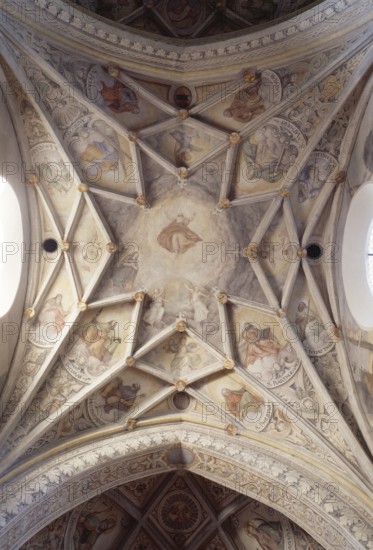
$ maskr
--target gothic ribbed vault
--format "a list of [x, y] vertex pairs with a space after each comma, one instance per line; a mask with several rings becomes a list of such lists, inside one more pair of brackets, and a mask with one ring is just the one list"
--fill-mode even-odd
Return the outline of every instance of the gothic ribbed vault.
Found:
[[167, 30], [163, 37], [111, 22], [61, 0], [28, 1], [3, 9], [0, 84], [12, 122], [22, 161], [18, 174], [19, 186], [26, 186], [32, 245], [22, 254], [28, 269], [24, 316], [19, 320], [13, 357], [0, 366], [3, 375], [0, 472], [2, 476], [1, 540], [4, 548], [170, 548], [372, 548], [372, 360], [373, 332], [359, 328], [347, 308], [341, 277], [340, 260], [344, 223], [352, 195], [371, 175], [372, 4], [355, 0], [279, 6], [276, 17], [254, 21], [255, 29], [235, 19], [241, 32], [197, 41], [191, 39], [237, 29], [208, 32], [200, 21], [190, 35], [173, 33], [163, 15], [150, 13], [154, 6], [123, 6], [146, 13]]

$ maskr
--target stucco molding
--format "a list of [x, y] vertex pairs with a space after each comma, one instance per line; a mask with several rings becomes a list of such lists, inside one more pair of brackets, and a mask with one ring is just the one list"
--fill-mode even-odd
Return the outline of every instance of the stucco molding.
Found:
[[[299, 462], [254, 441], [246, 443], [239, 439], [222, 435], [214, 429], [205, 428], [167, 426], [160, 432], [158, 428], [149, 428], [130, 433], [121, 434], [65, 452], [41, 464], [32, 471], [4, 483], [2, 490], [2, 509], [0, 513], [1, 538], [4, 550], [15, 550], [35, 533], [62, 514], [98, 494], [118, 485], [146, 476], [173, 470], [182, 467], [206, 477], [262, 502], [282, 512], [310, 533], [327, 549], [338, 548], [342, 549], [372, 548], [370, 544], [372, 515], [367, 494], [361, 503], [342, 485], [330, 484], [317, 468], [307, 469]], [[185, 459], [175, 458], [175, 448], [184, 449]]]
[[329, 42], [339, 37], [343, 32], [366, 25], [373, 16], [372, 0], [357, 1], [349, 0], [326, 1], [287, 20], [272, 26], [248, 33], [241, 33], [237, 36], [199, 43], [184, 43], [178, 39], [154, 38], [126, 27], [120, 27], [62, 0], [15, 0], [11, 2], [1, 2], [3, 24], [14, 25], [16, 21], [52, 36], [54, 40], [64, 42], [76, 42], [84, 51], [89, 47], [95, 49], [110, 57], [119, 57], [129, 63], [134, 62], [155, 68], [182, 71], [198, 71], [248, 62], [249, 57], [268, 57], [296, 50], [312, 50], [322, 38], [327, 37]]

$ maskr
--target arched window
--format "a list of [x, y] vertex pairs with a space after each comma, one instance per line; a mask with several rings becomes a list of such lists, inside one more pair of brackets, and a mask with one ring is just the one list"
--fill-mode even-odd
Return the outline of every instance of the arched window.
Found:
[[21, 211], [18, 199], [10, 184], [5, 180], [0, 178], [0, 280], [0, 317], [6, 315], [12, 306], [16, 297], [20, 282], [22, 267], [22, 245], [23, 231]]
[[361, 185], [352, 199], [347, 215], [345, 226], [342, 249], [342, 271], [343, 281], [347, 302], [350, 310], [357, 323], [364, 329], [373, 329], [373, 182], [369, 182]]
[[368, 281], [372, 295], [373, 293], [373, 211], [372, 213], [372, 222], [371, 222], [368, 234], [367, 245], [367, 271]]

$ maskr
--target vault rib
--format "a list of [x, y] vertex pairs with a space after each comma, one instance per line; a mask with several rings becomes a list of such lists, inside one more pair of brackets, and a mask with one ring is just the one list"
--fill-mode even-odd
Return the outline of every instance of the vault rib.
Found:
[[141, 157], [139, 149], [137, 143], [130, 141], [129, 143], [133, 166], [134, 170], [135, 184], [137, 192], [139, 196], [146, 196], [146, 192], [143, 174]]
[[70, 256], [70, 252], [64, 251], [63, 253], [64, 261], [70, 282], [71, 286], [75, 298], [76, 304], [79, 300], [82, 295], [82, 286], [80, 281], [79, 274], [76, 267], [72, 256]]
[[[46, 75], [62, 87], [67, 84], [62, 76], [47, 62], [31, 48], [25, 44], [15, 40], [2, 24], [0, 22], [0, 27], [6, 39], [42, 68]], [[127, 139], [129, 138], [130, 131], [119, 123], [105, 111], [87, 98], [74, 84], [69, 82], [69, 85], [72, 86], [74, 96], [87, 110], [106, 122], [110, 126], [120, 135]], [[9, 51], [6, 55], [12, 55]], [[3, 54], [5, 49], [1, 48]]]
[[277, 311], [280, 309], [280, 305], [276, 296], [261, 265], [257, 257], [248, 257], [248, 261], [249, 261], [254, 272], [258, 280], [264, 294], [272, 310]]
[[[306, 277], [306, 279], [310, 294], [315, 302], [322, 322], [326, 326], [331, 328], [331, 329], [335, 327], [335, 323], [332, 319], [327, 308], [311, 269], [307, 258], [302, 258], [302, 268]], [[334, 331], [330, 330], [330, 336], [331, 338]], [[338, 338], [336, 336], [336, 341]]]
[[[134, 292], [129, 292], [131, 293], [127, 293], [116, 295], [91, 302], [88, 304], [88, 310], [101, 308], [105, 306], [112, 305], [116, 305], [122, 303], [127, 303], [133, 301], [134, 296]], [[140, 290], [137, 292], [141, 292]]]
[[141, 358], [140, 360], [136, 361], [136, 368], [140, 371], [151, 375], [171, 385], [174, 383], [174, 378], [169, 372], [160, 369], [156, 367]]
[[131, 416], [132, 417], [128, 419], [127, 424], [128, 429], [132, 429], [129, 426], [133, 420], [136, 420], [143, 415], [152, 408], [171, 395], [175, 392], [175, 386], [171, 385], [164, 388], [158, 390], [156, 394], [150, 397], [143, 402]]
[[178, 110], [170, 104], [165, 102], [148, 90], [138, 82], [125, 73], [123, 69], [119, 68], [118, 80], [127, 85], [132, 89], [135, 89], [141, 97], [149, 101], [153, 105], [158, 108], [165, 113], [173, 116], [177, 116]]
[[236, 207], [259, 203], [262, 202], [266, 202], [272, 199], [275, 199], [278, 195], [278, 190], [274, 191], [268, 191], [252, 193], [248, 195], [241, 198], [236, 198], [231, 201], [230, 204], [231, 207]]
[[238, 150], [238, 146], [232, 146], [227, 149], [226, 157], [222, 179], [219, 200], [220, 201], [225, 198], [229, 197], [231, 185], [235, 174], [234, 170], [234, 166], [237, 160]]
[[337, 184], [335, 180], [328, 179], [324, 184], [314, 204], [311, 212], [308, 219], [307, 224], [302, 237], [302, 246], [305, 247], [308, 245], [317, 224], [318, 224], [320, 217], [324, 210], [326, 204], [335, 189]]
[[[68, 319], [66, 323], [62, 328], [59, 340], [39, 369], [37, 377], [33, 379], [23, 396], [25, 405], [31, 403], [44, 379], [53, 367], [60, 353], [65, 346], [74, 324], [80, 319], [81, 315], [80, 311], [75, 311]], [[83, 293], [82, 302], [88, 302], [102, 276], [109, 264], [113, 260], [113, 255], [105, 251], [101, 260], [101, 266], [98, 267]], [[23, 414], [22, 410], [18, 408], [5, 422], [0, 433], [0, 441], [3, 441], [8, 435]], [[102, 223], [102, 217], [98, 212], [91, 199], [85, 198], [92, 212], [95, 216], [96, 222], [101, 229], [105, 232], [106, 222]], [[75, 217], [79, 215], [79, 208], [76, 208]]]
[[[194, 116], [200, 114], [204, 111], [220, 102], [222, 98], [221, 90], [212, 95], [209, 98], [202, 102], [198, 103], [192, 107], [189, 111], [190, 115]], [[232, 90], [228, 89], [223, 97], [226, 99], [230, 97], [230, 96], [239, 92], [243, 88], [248, 86], [248, 83], [242, 79], [233, 82]]]
[[65, 241], [70, 242], [70, 239], [73, 238], [73, 235], [79, 222], [80, 216], [84, 206], [83, 194], [79, 192], [76, 197], [69, 213], [69, 215], [63, 235]]
[[[108, 369], [104, 376], [98, 377], [98, 380], [92, 383], [75, 393], [73, 397], [73, 402], [67, 401], [59, 407], [59, 410], [49, 415], [47, 419], [42, 421], [29, 431], [26, 437], [22, 439], [20, 444], [11, 450], [0, 463], [0, 471], [6, 470], [27, 448], [30, 445], [53, 423], [65, 414], [74, 406], [89, 395], [99, 389], [112, 378], [125, 369], [130, 368], [127, 364], [127, 357], [131, 356], [133, 347], [134, 347], [136, 338], [136, 328], [133, 340], [126, 342], [127, 348], [124, 354], [124, 358]], [[141, 316], [142, 308], [142, 301], [136, 301], [133, 309], [131, 322], [137, 325]], [[26, 401], [30, 403], [36, 393], [39, 386], [35, 387], [33, 383], [28, 392]], [[54, 358], [60, 351], [61, 344], [56, 346], [57, 350], [53, 350]], [[66, 334], [60, 339], [63, 343], [70, 331], [70, 325]], [[12, 426], [12, 421], [6, 427], [8, 433]], [[79, 313], [74, 320], [78, 319]], [[66, 329], [65, 325], [61, 331]], [[49, 361], [47, 366], [51, 366]], [[17, 413], [17, 421], [19, 415]]]
[[[356, 86], [356, 84], [364, 75], [371, 65], [371, 53], [373, 49], [372, 45], [366, 52], [363, 59], [356, 69], [352, 73], [351, 77], [338, 97], [338, 100], [332, 107], [325, 118], [320, 124], [316, 132], [310, 137], [304, 150], [300, 153], [296, 163], [297, 175], [301, 173], [307, 162], [311, 154], [317, 145], [322, 136], [335, 116], [341, 109]], [[294, 186], [298, 178], [294, 178], [293, 174], [293, 166], [290, 167], [285, 176], [285, 182], [283, 188], [290, 189]], [[329, 189], [327, 185], [324, 185], [322, 190], [326, 194]], [[319, 198], [318, 199], [322, 200], [323, 194], [321, 191]], [[304, 239], [302, 239], [303, 244]]]
[[[229, 327], [229, 319], [226, 304], [219, 300], [219, 291], [215, 295], [217, 299], [217, 304], [219, 316], [220, 324], [222, 326]], [[234, 357], [234, 348], [232, 338], [232, 332], [228, 331], [225, 338], [223, 340], [223, 348], [224, 352], [228, 358], [233, 359]], [[227, 294], [226, 299], [229, 300], [229, 296]]]
[[34, 186], [39, 199], [42, 206], [60, 242], [63, 240], [63, 229], [54, 209], [51, 201], [49, 197], [46, 193], [42, 185], [36, 184]]
[[82, 182], [75, 168], [75, 163], [72, 162], [68, 153], [65, 147], [63, 139], [51, 116], [41, 108], [35, 97], [40, 97], [40, 95], [33, 84], [27, 76], [23, 68], [22, 68], [16, 63], [12, 53], [8, 50], [8, 45], [4, 43], [4, 40], [0, 40], [0, 52], [4, 57], [16, 78], [20, 83], [25, 82], [30, 93], [28, 98], [30, 103], [40, 118], [42, 122], [53, 139], [61, 158], [71, 169], [73, 181], [78, 187]]
[[[304, 348], [299, 338], [298, 334], [296, 334], [288, 320], [285, 318], [280, 318], [279, 321], [284, 328], [286, 325], [286, 330], [291, 333], [291, 338], [292, 344], [303, 364], [306, 373], [314, 387], [319, 394], [323, 401], [323, 405], [334, 402], [325, 387], [321, 379]], [[354, 458], [361, 467], [364, 474], [359, 473], [359, 477], [368, 481], [371, 487], [373, 484], [373, 476], [371, 472], [371, 468], [370, 461], [361, 448], [359, 443], [338, 409], [336, 412], [338, 420], [338, 427], [348, 446], [351, 453], [353, 453]], [[321, 433], [317, 432], [319, 435], [319, 439], [324, 440], [329, 444], [329, 441]], [[344, 457], [343, 458], [356, 471], [356, 467]], [[342, 456], [339, 450], [333, 446], [336, 452]], [[361, 451], [356, 453], [356, 448]]]
[[[217, 362], [209, 365], [204, 366], [200, 371], [195, 373], [191, 372], [190, 374], [186, 375], [184, 379], [187, 384], [190, 385], [211, 375], [225, 370], [227, 368], [221, 362]], [[188, 389], [186, 387], [186, 392]]]
[[137, 141], [139, 148], [151, 158], [173, 175], [177, 176], [177, 172], [178, 168], [155, 151], [143, 141], [139, 138]]
[[[298, 256], [296, 261], [290, 263], [289, 269], [283, 286], [281, 302], [281, 308], [286, 311], [289, 305], [294, 289], [297, 276], [299, 271], [300, 263], [300, 257]], [[300, 247], [298, 232], [293, 211], [289, 197], [285, 197], [283, 203], [283, 211], [285, 224], [291, 244], [295, 244], [299, 251]]]
[[223, 425], [232, 424], [241, 429], [239, 431], [246, 431], [247, 429], [242, 422], [242, 421], [235, 416], [225, 408], [225, 402], [220, 404], [213, 400], [201, 390], [192, 387], [188, 387], [187, 392], [199, 402], [202, 406], [210, 403], [214, 405], [218, 409], [214, 408], [214, 416], [216, 411], [219, 415], [221, 420], [214, 422], [218, 422]]
[[265, 234], [268, 230], [275, 217], [281, 206], [283, 200], [281, 196], [278, 195], [276, 198], [274, 198], [268, 207], [257, 228], [256, 229], [250, 244], [248, 245], [256, 245], [259, 247], [262, 240]]
[[191, 327], [187, 327], [185, 331], [185, 332], [195, 340], [203, 347], [214, 356], [219, 360], [224, 361], [225, 358], [223, 354], [213, 345], [207, 341], [204, 337]]
[[134, 198], [118, 192], [119, 191], [114, 191], [100, 187], [96, 185], [89, 185], [89, 192], [103, 197], [108, 199], [117, 200], [126, 204], [132, 205], [136, 205], [136, 199]]
[[286, 311], [290, 303], [294, 289], [300, 266], [300, 260], [291, 263], [287, 274], [283, 288], [281, 302], [281, 308]]
[[202, 34], [205, 29], [213, 22], [216, 17], [216, 12], [212, 12], [195, 30], [192, 34], [191, 37], [193, 38], [197, 37]]
[[171, 336], [177, 332], [174, 324], [173, 324], [166, 327], [156, 335], [151, 338], [146, 342], [134, 353], [134, 357], [136, 360], [141, 358], [156, 347], [170, 336]]
[[244, 298], [231, 295], [228, 295], [228, 298], [229, 302], [233, 304], [242, 306], [246, 308], [252, 309], [255, 311], [262, 312], [273, 315], [273, 307], [263, 304], [252, 301]]
[[340, 149], [340, 153], [338, 158], [340, 170], [344, 172], [347, 171], [348, 164], [352, 153], [353, 145], [356, 139], [361, 122], [368, 102], [371, 96], [373, 85], [373, 75], [370, 75], [366, 83], [356, 106], [349, 121], [348, 126], [344, 135]]
[[371, 37], [365, 38], [365, 37], [357, 42], [351, 50], [343, 51], [339, 56], [303, 85], [298, 90], [295, 98], [290, 97], [289, 99], [282, 101], [277, 105], [272, 106], [263, 113], [253, 120], [244, 125], [240, 130], [240, 134], [242, 138], [248, 137], [253, 132], [261, 127], [272, 118], [279, 115], [293, 104], [302, 95], [313, 87], [317, 85], [332, 72], [351, 58], [367, 45], [371, 43]]
[[300, 247], [299, 238], [298, 232], [295, 219], [294, 214], [291, 203], [288, 197], [284, 197], [283, 204], [283, 211], [285, 224], [291, 243], [293, 243]]
[[126, 25], [137, 18], [144, 15], [145, 9], [146, 8], [142, 5], [129, 14], [130, 15], [122, 16], [120, 15], [120, 11], [123, 11], [123, 7], [118, 13], [118, 17], [116, 21], [123, 24], [124, 25]]
[[53, 284], [57, 278], [62, 268], [64, 261], [63, 253], [60, 250], [58, 257], [54, 267], [47, 276], [42, 283], [37, 294], [32, 303], [32, 307], [35, 311], [35, 317], [37, 316], [41, 308], [43, 299], [46, 297]]
[[209, 150], [204, 154], [197, 160], [189, 165], [188, 170], [189, 173], [192, 174], [197, 171], [198, 168], [208, 161], [214, 158], [226, 150], [229, 146], [228, 139], [227, 142], [222, 142]]
[[[372, 431], [357, 395], [356, 387], [352, 371], [349, 357], [347, 353], [345, 341], [342, 339], [336, 342], [336, 349], [339, 365], [345, 365], [347, 368], [340, 368], [341, 376], [345, 387], [349, 388], [348, 397], [351, 404], [352, 411], [359, 427], [370, 450], [373, 454], [373, 444]], [[342, 320], [339, 305], [337, 299], [337, 291], [336, 266], [332, 262], [324, 264], [325, 277], [332, 314], [338, 327], [342, 327]], [[337, 243], [337, 221], [339, 217], [344, 194], [346, 191], [346, 185], [340, 185], [337, 189], [333, 201], [332, 206], [325, 233], [326, 242]], [[339, 255], [339, 262], [342, 256]]]

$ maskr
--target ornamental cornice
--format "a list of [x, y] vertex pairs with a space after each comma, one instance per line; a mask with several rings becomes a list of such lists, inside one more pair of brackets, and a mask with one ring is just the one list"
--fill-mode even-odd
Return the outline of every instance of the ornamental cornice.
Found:
[[98, 494], [118, 485], [146, 476], [168, 471], [180, 467], [175, 461], [172, 449], [183, 447], [188, 456], [182, 467], [257, 499], [285, 513], [291, 519], [310, 532], [316, 524], [318, 532], [312, 534], [327, 548], [332, 548], [329, 537], [332, 532], [340, 548], [349, 549], [357, 548], [368, 549], [372, 514], [366, 497], [360, 502], [343, 487], [323, 482], [323, 478], [316, 466], [312, 473], [297, 461], [290, 462], [277, 453], [252, 440], [247, 446], [240, 440], [225, 436], [210, 428], [178, 429], [171, 425], [160, 432], [158, 428], [150, 428], [119, 435], [66, 452], [41, 464], [32, 471], [2, 484], [2, 505], [0, 509], [0, 531], [4, 550], [13, 550], [45, 525], [65, 512]]
[[26, 22], [28, 26], [43, 32], [57, 42], [72, 43], [83, 51], [92, 48], [109, 57], [119, 57], [127, 63], [139, 63], [157, 68], [181, 71], [197, 71], [227, 65], [246, 63], [253, 57], [272, 57], [296, 50], [309, 52], [317, 46], [321, 40], [330, 42], [340, 39], [341, 34], [366, 25], [373, 16], [373, 0], [348, 0], [326, 1], [291, 18], [269, 27], [262, 28], [253, 32], [244, 31], [231, 36], [202, 40], [185, 43], [178, 39], [162, 38], [155, 38], [145, 33], [134, 31], [109, 22], [62, 0], [13, 0], [13, 2], [2, 2], [2, 21], [12, 25], [17, 21], [18, 26]]

